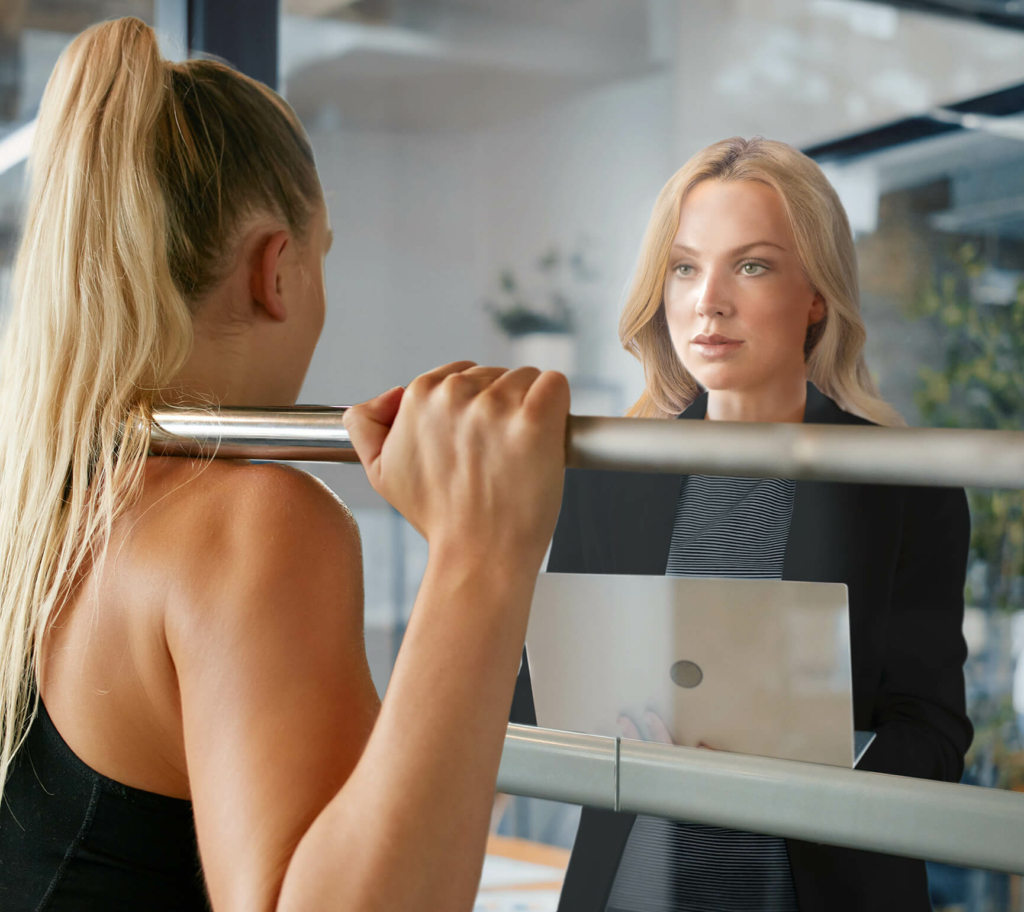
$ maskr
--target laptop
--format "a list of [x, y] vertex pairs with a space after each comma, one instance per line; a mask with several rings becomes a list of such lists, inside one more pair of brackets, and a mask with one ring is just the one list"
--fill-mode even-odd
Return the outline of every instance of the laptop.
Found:
[[542, 573], [538, 579], [526, 639], [537, 719], [541, 727], [615, 737], [624, 735], [619, 720], [624, 716], [646, 740], [663, 725], [674, 744], [853, 768], [875, 735], [854, 732], [847, 590], [845, 584], [786, 581]]

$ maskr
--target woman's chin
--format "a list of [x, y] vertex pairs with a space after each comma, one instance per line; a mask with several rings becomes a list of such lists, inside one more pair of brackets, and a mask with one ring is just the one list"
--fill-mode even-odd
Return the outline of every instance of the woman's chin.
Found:
[[710, 364], [704, 363], [695, 365], [685, 364], [687, 369], [704, 389], [711, 391], [725, 391], [744, 387], [749, 385], [749, 371], [744, 370], [740, 365], [726, 363]]

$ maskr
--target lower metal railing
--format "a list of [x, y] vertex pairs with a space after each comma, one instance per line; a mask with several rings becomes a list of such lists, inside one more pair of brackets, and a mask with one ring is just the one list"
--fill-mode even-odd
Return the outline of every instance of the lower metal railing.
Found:
[[[1024, 794], [843, 769], [828, 766], [513, 726], [508, 729], [497, 785], [505, 792], [976, 867], [1024, 874]], [[574, 467], [878, 483], [1024, 488], [1024, 432], [705, 422], [570, 417], [567, 438], [567, 463]], [[154, 453], [303, 461], [358, 462], [337, 408], [302, 407], [285, 409], [162, 410], [156, 414], [152, 440]]]
[[1024, 794], [821, 765], [509, 725], [496, 787], [507, 793], [699, 823], [978, 868], [1024, 874]]

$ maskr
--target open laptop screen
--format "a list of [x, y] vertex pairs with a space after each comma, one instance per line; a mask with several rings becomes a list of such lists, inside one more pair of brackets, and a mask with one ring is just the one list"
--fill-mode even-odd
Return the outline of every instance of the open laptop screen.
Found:
[[675, 744], [852, 767], [855, 758], [847, 590], [845, 584], [722, 579], [544, 573], [539, 576], [526, 641], [539, 726], [611, 736], [622, 734], [618, 719], [624, 715], [648, 738], [648, 712], [657, 715]]

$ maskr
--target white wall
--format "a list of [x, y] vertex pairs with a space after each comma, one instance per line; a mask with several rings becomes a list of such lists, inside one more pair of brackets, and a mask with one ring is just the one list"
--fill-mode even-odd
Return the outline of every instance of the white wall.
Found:
[[459, 356], [491, 361], [497, 356], [496, 341], [475, 304], [481, 293], [482, 263], [475, 182], [475, 140], [470, 136], [335, 133], [313, 136], [335, 235], [334, 247], [327, 261], [329, 308], [325, 330], [302, 395], [304, 401], [345, 402], [362, 399], [410, 379], [427, 368]]
[[504, 265], [530, 276], [534, 259], [552, 243], [567, 245], [589, 236], [600, 275], [580, 301], [582, 371], [620, 379], [633, 397], [639, 393], [643, 375], [617, 343], [616, 325], [621, 293], [631, 271], [652, 201], [674, 165], [669, 155], [671, 82], [667, 73], [602, 88], [545, 110], [530, 119], [473, 132], [376, 133], [336, 130], [312, 133], [335, 234], [335, 245], [327, 260], [328, 319], [301, 398], [306, 402], [343, 403], [368, 397], [449, 359], [467, 358], [492, 363], [508, 362], [508, 344], [483, 308]]
[[[642, 387], [642, 371], [618, 344], [616, 330], [621, 294], [631, 272], [652, 202], [671, 169], [671, 77], [667, 72], [597, 90], [547, 108], [528, 119], [470, 132], [392, 133], [313, 129], [312, 137], [336, 237], [326, 265], [329, 304], [326, 325], [301, 396], [302, 402], [342, 404], [366, 398], [445, 361], [468, 357], [486, 363], [508, 363], [509, 345], [482, 308], [505, 265], [529, 277], [535, 258], [551, 244], [571, 245], [583, 235], [593, 239], [592, 252], [600, 276], [579, 300], [581, 372], [621, 382], [624, 397], [636, 397]], [[368, 649], [377, 687], [384, 686], [390, 665], [389, 628], [397, 613], [408, 614], [425, 560], [424, 545], [410, 529], [399, 529], [358, 468], [342, 466], [311, 467], [356, 511], [364, 541]], [[404, 595], [395, 596], [399, 563], [405, 572]]]
[[621, 349], [616, 332], [622, 293], [629, 280], [654, 198], [673, 169], [670, 151], [671, 80], [666, 73], [616, 85], [552, 110], [524, 125], [506, 125], [481, 137], [480, 165], [491, 194], [486, 206], [488, 281], [493, 282], [497, 267], [509, 263], [528, 276], [535, 257], [553, 242], [566, 246], [588, 238], [588, 250], [598, 278], [577, 292], [580, 373], [621, 382], [627, 402], [639, 396], [643, 380], [638, 364]]

